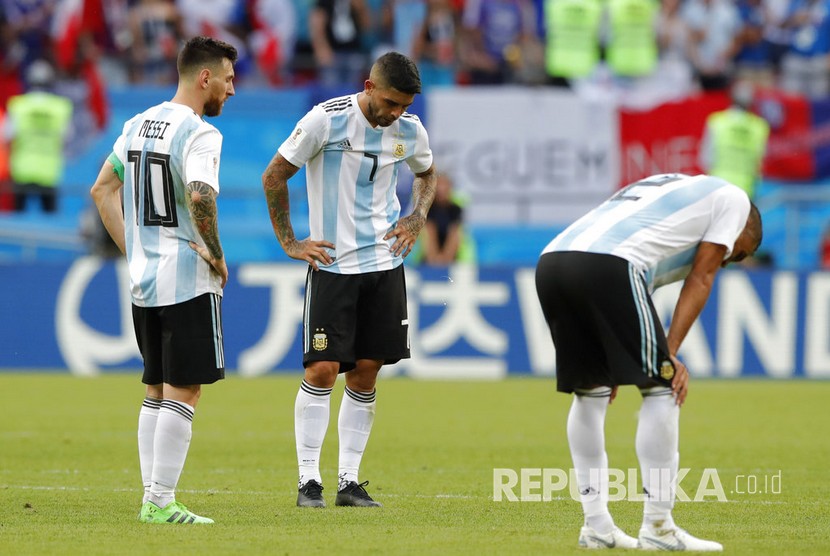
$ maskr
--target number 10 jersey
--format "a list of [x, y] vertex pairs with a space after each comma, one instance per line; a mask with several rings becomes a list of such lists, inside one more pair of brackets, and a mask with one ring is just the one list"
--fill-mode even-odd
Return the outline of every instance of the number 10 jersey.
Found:
[[186, 184], [197, 181], [206, 183], [218, 193], [219, 185], [218, 179], [222, 136], [216, 128], [206, 122], [187, 106], [164, 101], [125, 122], [121, 136], [116, 140], [113, 151], [124, 166], [124, 205], [126, 254], [129, 267], [131, 296], [134, 304], [143, 307], [155, 307], [182, 303], [206, 293], [222, 294], [220, 278], [189, 245], [190, 241], [205, 245], [192, 222], [186, 199]]

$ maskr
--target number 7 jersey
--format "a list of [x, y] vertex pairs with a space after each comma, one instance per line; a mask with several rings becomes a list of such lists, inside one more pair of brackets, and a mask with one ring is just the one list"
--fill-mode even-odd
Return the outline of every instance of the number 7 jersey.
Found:
[[429, 146], [427, 133], [417, 116], [405, 113], [388, 127], [372, 127], [358, 105], [358, 94], [331, 99], [317, 105], [301, 119], [290, 136], [283, 142], [278, 151], [288, 162], [297, 167], [305, 166], [309, 209], [309, 224], [311, 239], [331, 241], [335, 246], [333, 264], [319, 267], [332, 273], [353, 274], [394, 269], [404, 261], [402, 257], [392, 255], [390, 248], [395, 240], [383, 240], [384, 235], [394, 228], [400, 216], [401, 209], [396, 190], [400, 164], [406, 162], [414, 174], [423, 173], [431, 167], [433, 157]]
[[153, 307], [177, 304], [207, 293], [222, 294], [220, 278], [211, 268], [189, 245], [190, 241], [205, 245], [192, 222], [186, 199], [186, 184], [197, 181], [206, 183], [218, 193], [219, 185], [218, 178], [222, 137], [218, 130], [206, 122], [187, 106], [169, 102], [163, 102], [130, 119], [125, 125], [113, 148], [114, 153], [124, 166], [124, 207], [126, 252], [129, 269], [132, 301], [136, 306]]

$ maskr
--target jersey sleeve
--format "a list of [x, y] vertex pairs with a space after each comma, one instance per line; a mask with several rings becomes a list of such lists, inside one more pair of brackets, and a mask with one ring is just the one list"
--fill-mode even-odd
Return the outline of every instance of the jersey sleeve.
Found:
[[329, 120], [324, 109], [319, 106], [314, 106], [297, 124], [289, 137], [283, 142], [278, 151], [288, 162], [297, 167], [302, 167], [322, 149], [329, 130]]
[[114, 167], [113, 171], [123, 183], [124, 179], [124, 172], [125, 168], [123, 164], [113, 150], [107, 158], [107, 162], [109, 162]]
[[185, 185], [195, 181], [205, 182], [218, 193], [219, 191], [219, 170], [222, 141], [222, 135], [213, 127], [206, 129], [201, 129], [197, 132], [185, 154], [184, 167], [184, 181]]
[[126, 140], [125, 135], [123, 132], [116, 140], [113, 146], [113, 150], [111, 156], [115, 156], [122, 166], [124, 166], [126, 161]]
[[407, 158], [407, 163], [412, 172], [416, 174], [422, 173], [428, 170], [433, 165], [433, 156], [429, 145], [429, 141], [427, 132], [423, 125], [418, 120], [415, 150], [412, 157]]
[[750, 211], [750, 201], [745, 192], [738, 187], [730, 185], [719, 190], [713, 202], [710, 224], [702, 239], [704, 241], [726, 246], [727, 250], [724, 259], [731, 255], [735, 242], [745, 227]]

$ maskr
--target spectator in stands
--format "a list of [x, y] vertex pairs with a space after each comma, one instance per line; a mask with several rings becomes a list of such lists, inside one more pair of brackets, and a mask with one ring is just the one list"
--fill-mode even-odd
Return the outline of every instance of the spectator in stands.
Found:
[[733, 59], [739, 48], [740, 16], [734, 4], [728, 0], [687, 0], [681, 11], [682, 16], [689, 29], [689, 57], [700, 87], [705, 90], [727, 90], [730, 84], [733, 68]]
[[657, 39], [661, 57], [677, 59], [686, 59], [688, 52], [689, 30], [681, 12], [682, 0], [662, 0], [658, 18], [658, 26]]
[[181, 15], [172, 0], [140, 0], [129, 9], [128, 19], [132, 42], [129, 51], [131, 81], [150, 84], [167, 85], [176, 83], [177, 77], [175, 66], [179, 42], [183, 37]]
[[473, 256], [471, 242], [465, 236], [463, 229], [463, 211], [462, 204], [454, 193], [451, 178], [445, 174], [438, 174], [434, 201], [428, 213], [422, 236], [423, 263], [435, 266], [446, 266], [458, 261], [470, 262]]
[[5, 107], [8, 99], [12, 96], [23, 93], [23, 86], [19, 75], [20, 53], [20, 49], [16, 43], [16, 37], [4, 10], [0, 10], [0, 44], [5, 45], [0, 50], [0, 108]]
[[276, 85], [291, 83], [290, 72], [296, 43], [297, 21], [294, 1], [290, 0], [252, 0], [250, 14], [252, 31], [249, 37], [249, 44], [259, 72], [269, 84]]
[[451, 85], [455, 83], [455, 76], [457, 56], [457, 40], [458, 18], [449, 0], [426, 0], [426, 14], [423, 22], [415, 34], [411, 47], [413, 60], [419, 65], [423, 87], [426, 89], [433, 85]]
[[318, 72], [318, 80], [321, 85], [328, 88], [339, 87], [353, 87], [362, 82], [368, 71], [368, 53], [364, 50], [363, 36], [370, 24], [370, 15], [364, 0], [318, 0], [309, 17], [311, 40]]
[[736, 4], [741, 18], [741, 28], [738, 35], [739, 39], [739, 49], [735, 57], [735, 78], [742, 80], [748, 80], [760, 87], [772, 87], [774, 83], [774, 70], [768, 44], [764, 39], [764, 31], [766, 27], [766, 10], [763, 4], [763, 0], [738, 0]]
[[310, 15], [317, 0], [292, 0], [296, 13], [296, 43], [293, 55], [293, 60], [291, 69], [292, 77], [295, 83], [305, 83], [316, 79], [316, 65], [313, 48], [311, 42]]
[[663, 0], [658, 16], [657, 33], [657, 38], [659, 50], [659, 62], [657, 72], [660, 78], [657, 82], [662, 83], [666, 90], [674, 92], [674, 98], [679, 98], [687, 95], [694, 87], [693, 71], [688, 57], [689, 47], [689, 30], [681, 14], [682, 0]]
[[471, 84], [499, 84], [515, 82], [522, 80], [518, 75], [533, 65], [532, 60], [539, 48], [539, 39], [537, 35], [536, 12], [531, 0], [466, 0], [462, 21], [462, 60], [468, 72]]
[[750, 198], [754, 200], [756, 188], [761, 178], [762, 164], [770, 129], [767, 121], [752, 112], [754, 101], [754, 85], [749, 81], [739, 81], [733, 87], [731, 93], [732, 105], [725, 110], [716, 112], [709, 115], [706, 121], [703, 141], [700, 150], [700, 164], [706, 173], [725, 179], [744, 190]]
[[[133, 39], [130, 27], [130, 8], [135, 4], [135, 0], [83, 0], [83, 23], [79, 35], [84, 36], [94, 45], [97, 52], [95, 63], [102, 75], [106, 75], [106, 81], [108, 86], [125, 86], [130, 80], [128, 63], [124, 61], [129, 59], [131, 52]], [[75, 62], [78, 53], [68, 52], [63, 63], [58, 59], [59, 64], [65, 67]]]
[[689, 56], [689, 29], [681, 14], [682, 0], [663, 0], [660, 5], [660, 11], [657, 17], [657, 43], [659, 50], [659, 60], [655, 74], [655, 84], [662, 87], [670, 94], [665, 95], [667, 99], [685, 97], [697, 88]]
[[10, 39], [8, 43], [4, 41], [2, 49], [8, 51], [5, 55], [16, 60], [19, 64], [23, 75], [30, 64], [37, 60], [51, 60], [53, 44], [50, 34], [51, 17], [56, 5], [55, 0], [0, 0], [0, 5], [10, 29]]
[[[390, 51], [398, 51], [395, 42], [395, 11], [398, 5], [412, 0], [364, 0], [368, 14], [368, 25], [362, 34], [363, 49], [368, 53], [370, 59], [374, 59]], [[419, 27], [420, 21], [405, 21], [404, 25], [408, 26], [414, 30]], [[413, 0], [419, 4], [423, 4], [427, 0]]]
[[91, 34], [85, 33], [79, 36], [72, 61], [60, 73], [53, 92], [72, 101], [73, 105], [72, 128], [72, 141], [66, 144], [65, 154], [69, 159], [82, 154], [105, 128], [109, 118], [109, 106], [103, 79], [98, 68], [98, 48], [94, 43]]
[[231, 44], [238, 51], [238, 59], [234, 66], [235, 70], [235, 78], [238, 82], [244, 79], [252, 69], [252, 65], [247, 45], [249, 31], [248, 0], [175, 0], [178, 9], [182, 17], [182, 23], [185, 36], [190, 37], [201, 35], [210, 37]]
[[783, 22], [786, 18], [789, 10], [791, 0], [763, 0], [763, 5], [765, 25], [763, 36], [763, 40], [776, 82], [780, 79], [780, 69], [783, 56], [788, 52], [792, 31], [783, 27]]
[[55, 83], [55, 72], [51, 65], [42, 59], [30, 64], [26, 74], [29, 92], [10, 98], [8, 105], [6, 137], [10, 140], [10, 172], [14, 186], [15, 210], [24, 211], [28, 195], [37, 195], [45, 212], [55, 212], [57, 208], [57, 188], [63, 172], [65, 142], [69, 135], [73, 107], [69, 99], [50, 92]]
[[787, 16], [781, 25], [792, 32], [789, 52], [782, 59], [781, 87], [789, 91], [803, 94], [812, 98], [824, 98], [830, 95], [830, 32], [830, 0], [793, 0]]

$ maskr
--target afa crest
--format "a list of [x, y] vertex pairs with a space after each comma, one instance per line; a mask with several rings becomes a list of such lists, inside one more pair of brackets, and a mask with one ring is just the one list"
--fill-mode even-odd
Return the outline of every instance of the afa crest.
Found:
[[406, 148], [404, 144], [402, 143], [397, 143], [397, 141], [394, 145], [394, 151], [393, 153], [396, 158], [402, 158], [405, 156], [406, 152]]
[[672, 379], [674, 377], [675, 371], [674, 367], [670, 361], [667, 360], [662, 362], [660, 373], [661, 378], [668, 380]]
[[314, 350], [319, 351], [324, 351], [327, 347], [328, 341], [327, 336], [323, 330], [318, 328], [318, 331], [313, 335], [312, 340], [312, 346]]

